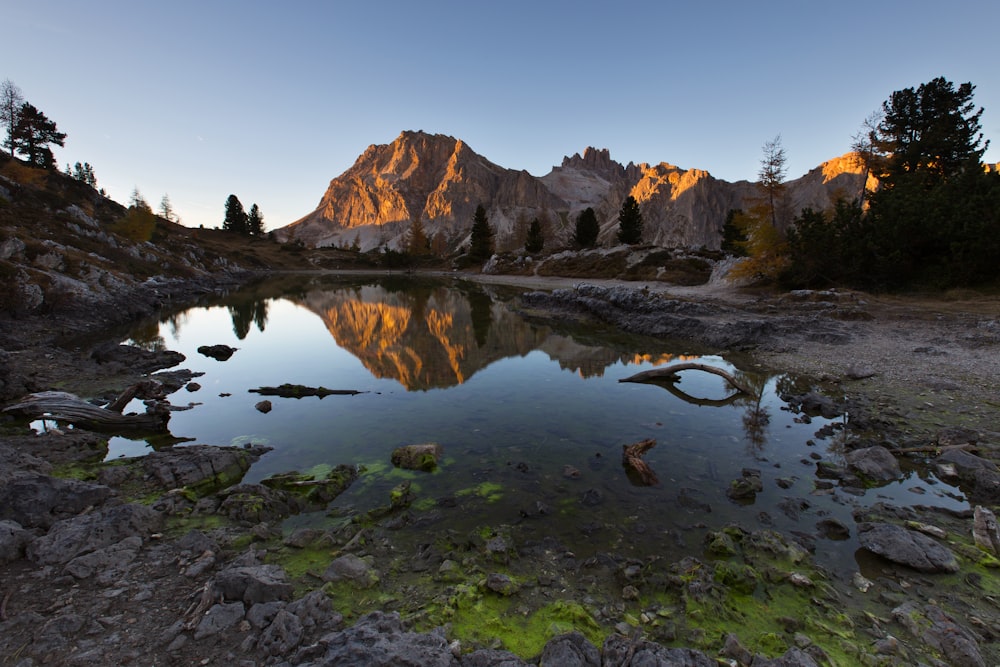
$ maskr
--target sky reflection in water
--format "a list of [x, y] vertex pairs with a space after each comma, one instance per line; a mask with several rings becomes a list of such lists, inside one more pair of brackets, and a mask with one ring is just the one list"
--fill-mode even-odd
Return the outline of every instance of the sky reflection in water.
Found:
[[[807, 424], [783, 407], [775, 388], [792, 380], [745, 372], [740, 377], [761, 389], [760, 399], [721, 401], [731, 393], [718, 376], [686, 370], [677, 389], [707, 400], [695, 405], [655, 385], [619, 383], [619, 379], [649, 368], [691, 358], [742, 373], [719, 356], [696, 357], [656, 341], [577, 331], [566, 333], [524, 321], [499, 298], [478, 288], [425, 284], [409, 289], [372, 283], [360, 285], [306, 285], [283, 297], [236, 295], [227, 306], [191, 309], [133, 336], [186, 354], [185, 368], [204, 373], [198, 391], [181, 390], [170, 398], [175, 405], [196, 402], [194, 409], [174, 413], [169, 424], [174, 436], [220, 445], [260, 442], [275, 448], [253, 467], [245, 480], [252, 483], [274, 473], [347, 463], [364, 465], [369, 472], [334, 503], [363, 510], [385, 503], [389, 488], [408, 477], [419, 500], [461, 496], [484, 482], [501, 484], [502, 496], [463, 516], [471, 526], [514, 522], [538, 501], [554, 508], [579, 508], [581, 496], [595, 489], [602, 501], [556, 527], [541, 527], [584, 550], [601, 547], [578, 530], [580, 522], [636, 531], [626, 541], [640, 556], [643, 549], [692, 548], [706, 531], [732, 522], [815, 534], [815, 522], [829, 515], [849, 523], [854, 504], [884, 501], [960, 506], [956, 489], [911, 474], [906, 480], [854, 497], [839, 491], [815, 491], [815, 455], [839, 461], [836, 439], [816, 439], [815, 432], [827, 422], [817, 417]], [[433, 475], [397, 472], [387, 463], [395, 446], [432, 441], [444, 445], [445, 464]], [[270, 397], [274, 409], [265, 415], [253, 407], [262, 397], [248, 390], [283, 383], [362, 391], [359, 395], [296, 399]], [[658, 487], [638, 487], [630, 483], [621, 465], [621, 446], [650, 437], [658, 443], [644, 458], [660, 478]], [[726, 498], [725, 489], [746, 467], [760, 470], [765, 489], [752, 504], [740, 505]], [[847, 559], [857, 547], [853, 539], [837, 543], [824, 540], [820, 558]], [[146, 443], [114, 438], [109, 458], [139, 455], [148, 450]], [[239, 350], [222, 363], [197, 353], [199, 345], [227, 344]]]

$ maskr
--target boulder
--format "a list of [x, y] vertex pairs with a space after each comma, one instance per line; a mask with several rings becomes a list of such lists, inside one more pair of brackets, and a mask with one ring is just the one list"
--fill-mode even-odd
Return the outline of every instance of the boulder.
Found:
[[876, 482], [884, 482], [898, 479], [902, 473], [897, 459], [889, 450], [881, 445], [874, 446], [850, 451], [845, 456], [845, 460], [849, 469], [864, 479]]
[[52, 525], [47, 534], [34, 540], [27, 548], [28, 559], [41, 565], [66, 563], [81, 555], [98, 550], [133, 536], [144, 537], [159, 529], [163, 519], [158, 513], [146, 506], [134, 504], [126, 504], [99, 509], [91, 513], [59, 521]]
[[437, 443], [425, 443], [403, 446], [394, 450], [391, 455], [391, 461], [394, 466], [406, 469], [430, 472], [435, 470], [443, 453], [443, 447]]
[[973, 523], [973, 538], [978, 547], [995, 556], [1000, 558], [1000, 525], [994, 513], [987, 508], [978, 505], [974, 508]]
[[112, 490], [107, 486], [69, 479], [56, 478], [38, 474], [28, 474], [11, 479], [0, 488], [0, 519], [12, 520], [28, 528], [48, 528], [58, 521], [76, 515], [90, 507], [102, 505], [112, 494]]
[[369, 588], [379, 582], [379, 575], [368, 561], [352, 554], [346, 554], [331, 562], [321, 577], [327, 582], [350, 581], [355, 583], [362, 588]]
[[930, 573], [950, 573], [957, 572], [959, 568], [955, 555], [947, 548], [941, 545], [932, 538], [919, 532], [888, 523], [860, 523], [858, 527], [858, 535], [861, 545], [868, 550], [896, 563], [908, 566], [920, 571]]
[[286, 610], [280, 610], [265, 631], [261, 634], [257, 644], [258, 652], [265, 657], [286, 655], [299, 646], [302, 640], [304, 632], [301, 620], [294, 614]]
[[175, 366], [183, 362], [186, 357], [179, 352], [167, 350], [148, 350], [134, 346], [109, 342], [97, 346], [91, 353], [92, 358], [101, 364], [114, 364], [135, 373], [144, 374]]
[[934, 604], [921, 605], [914, 601], [908, 601], [892, 610], [892, 618], [903, 626], [917, 639], [921, 640], [940, 654], [947, 664], [959, 667], [986, 667], [987, 663], [983, 658], [974, 633], [960, 624], [955, 619]]
[[545, 645], [539, 663], [540, 667], [552, 666], [567, 667], [601, 667], [601, 656], [597, 648], [581, 632], [574, 632], [554, 637]]
[[325, 653], [317, 663], [331, 665], [365, 665], [369, 667], [394, 667], [400, 665], [420, 665], [424, 667], [459, 667], [460, 663], [453, 653], [442, 629], [438, 628], [428, 633], [415, 633], [404, 630], [399, 613], [373, 612], [362, 617], [352, 626], [341, 631], [326, 635], [323, 640], [326, 647]]
[[17, 522], [8, 520], [0, 520], [0, 564], [6, 563], [23, 558], [26, 547], [33, 538], [32, 534], [26, 530]]
[[114, 580], [118, 580], [130, 569], [130, 565], [135, 559], [142, 544], [142, 538], [134, 535], [119, 542], [77, 557], [67, 563], [64, 571], [78, 579], [84, 579], [97, 576], [99, 583], [109, 583]]
[[238, 522], [250, 524], [270, 523], [286, 518], [301, 511], [303, 503], [290, 494], [258, 484], [241, 484], [224, 490], [220, 494], [224, 498], [219, 508], [219, 512]]
[[191, 445], [150, 452], [143, 457], [141, 464], [146, 474], [165, 490], [187, 487], [198, 492], [207, 492], [236, 484], [241, 480], [252, 464], [271, 448], [259, 445], [255, 445], [248, 448], [205, 445]]
[[228, 568], [218, 573], [211, 584], [215, 594], [225, 600], [239, 600], [249, 605], [290, 599], [293, 588], [287, 580], [285, 571], [278, 565], [266, 564]]
[[194, 634], [194, 640], [200, 640], [217, 634], [234, 626], [244, 618], [245, 608], [242, 602], [216, 604], [209, 608], [198, 624]]
[[634, 641], [628, 637], [616, 633], [606, 639], [602, 647], [603, 665], [669, 665], [673, 667], [717, 667], [718, 663], [703, 652], [694, 649], [682, 648], [670, 648], [645, 640]]

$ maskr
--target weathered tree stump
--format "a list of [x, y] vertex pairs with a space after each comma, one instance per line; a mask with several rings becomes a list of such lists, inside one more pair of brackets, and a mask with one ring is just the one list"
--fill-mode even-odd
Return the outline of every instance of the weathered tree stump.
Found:
[[749, 395], [755, 395], [754, 391], [726, 370], [705, 364], [690, 362], [684, 362], [661, 368], [652, 369], [638, 373], [627, 378], [620, 379], [619, 382], [653, 383], [658, 382], [675, 382], [679, 379], [676, 374], [684, 370], [698, 370], [718, 375], [723, 378], [736, 390]]
[[623, 445], [623, 465], [629, 478], [634, 484], [642, 486], [651, 486], [658, 485], [659, 481], [656, 475], [642, 457], [647, 451], [656, 445], [656, 440], [648, 439], [629, 445]]

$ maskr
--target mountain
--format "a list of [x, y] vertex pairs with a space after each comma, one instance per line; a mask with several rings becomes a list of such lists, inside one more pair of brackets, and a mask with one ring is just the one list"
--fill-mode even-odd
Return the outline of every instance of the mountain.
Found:
[[[607, 149], [588, 148], [581, 154], [566, 158], [543, 177], [501, 167], [474, 152], [465, 142], [445, 135], [406, 130], [390, 144], [369, 146], [351, 168], [332, 180], [315, 210], [275, 233], [280, 241], [298, 240], [308, 246], [358, 245], [365, 250], [384, 245], [401, 248], [412, 221], [419, 218], [428, 234], [455, 248], [467, 242], [474, 210], [479, 203], [486, 207], [499, 250], [519, 249], [528, 221], [537, 217], [545, 223], [547, 244], [554, 248], [570, 241], [577, 213], [590, 206], [596, 211], [602, 228], [601, 242], [614, 246], [618, 211], [629, 194], [638, 200], [645, 221], [645, 240], [665, 247], [720, 247], [720, 231], [729, 210], [745, 207], [759, 193], [756, 184], [746, 181], [732, 183], [712, 177], [706, 170], [681, 168], [665, 162], [654, 165], [615, 162]], [[858, 162], [850, 154], [828, 161], [799, 178], [786, 183], [789, 205], [793, 214], [806, 207], [828, 209], [839, 194], [850, 196], [860, 192], [863, 176]]]

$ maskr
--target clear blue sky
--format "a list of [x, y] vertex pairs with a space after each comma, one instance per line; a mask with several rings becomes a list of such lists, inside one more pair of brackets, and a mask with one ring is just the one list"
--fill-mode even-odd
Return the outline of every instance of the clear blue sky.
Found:
[[135, 186], [155, 208], [166, 193], [185, 225], [219, 226], [228, 194], [236, 194], [247, 208], [258, 202], [269, 230], [290, 223], [315, 208], [330, 179], [345, 171], [368, 145], [389, 143], [404, 129], [453, 135], [496, 164], [540, 175], [587, 146], [610, 149], [612, 159], [705, 169], [722, 180], [756, 179], [763, 143], [781, 133], [790, 179], [846, 151], [864, 119], [894, 91], [939, 77], [976, 84], [975, 103], [984, 107], [983, 132], [992, 143], [985, 160], [1000, 162], [1000, 76], [996, 59], [1000, 4], [997, 0], [767, 1], [521, 2], [434, 1], [285, 2], [0, 0], [0, 80], [9, 79], [68, 136], [65, 148], [55, 150], [58, 163], [91, 162], [101, 187], [124, 203]]

